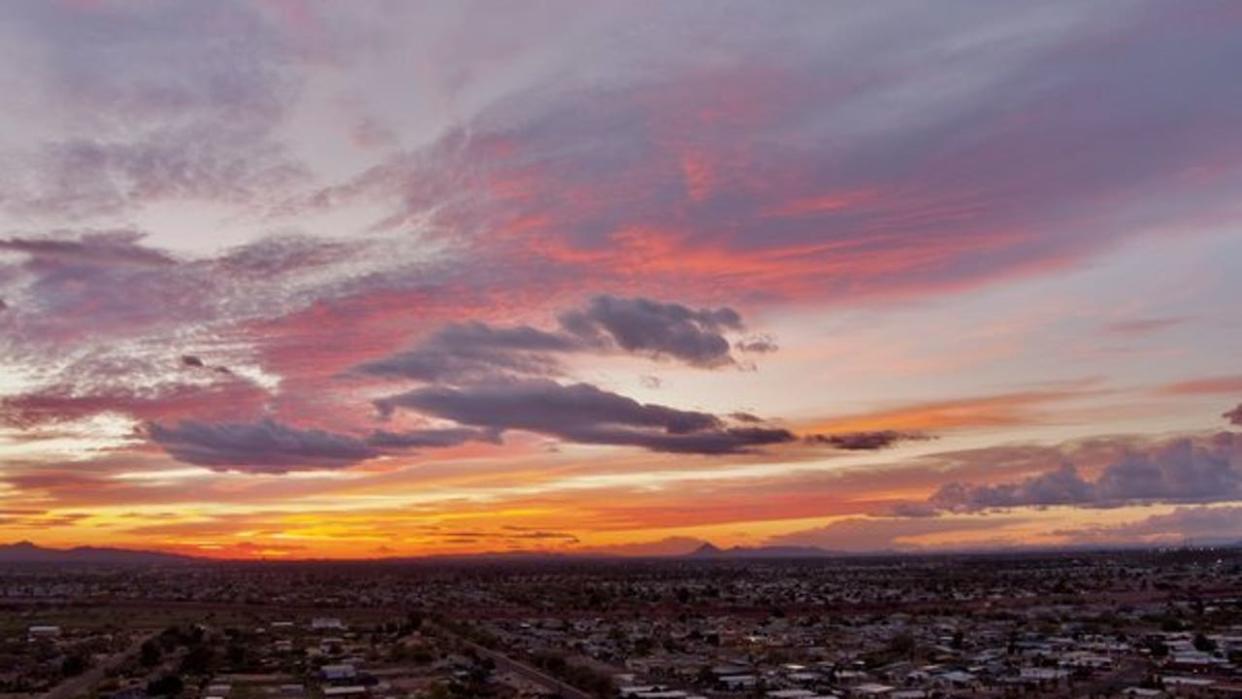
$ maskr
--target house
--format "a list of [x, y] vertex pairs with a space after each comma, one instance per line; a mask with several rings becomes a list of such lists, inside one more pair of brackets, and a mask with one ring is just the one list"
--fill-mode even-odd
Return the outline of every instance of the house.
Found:
[[323, 666], [320, 670], [321, 675], [325, 681], [335, 682], [354, 679], [357, 675], [355, 667], [350, 664], [330, 664]]
[[1207, 678], [1165, 675], [1161, 677], [1161, 682], [1168, 692], [1176, 696], [1201, 696], [1211, 687], [1216, 684], [1215, 680]]
[[368, 693], [367, 687], [359, 685], [350, 685], [346, 686], [341, 686], [325, 687], [322, 691], [324, 697], [349, 697], [362, 696]]
[[758, 680], [757, 676], [750, 674], [744, 675], [731, 675], [719, 677], [717, 681], [727, 689], [731, 691], [735, 691], [748, 688], [753, 687], [757, 684]]
[[28, 630], [28, 639], [32, 641], [39, 639], [52, 639], [60, 637], [61, 633], [61, 627], [53, 625], [37, 625], [35, 626], [30, 626]]

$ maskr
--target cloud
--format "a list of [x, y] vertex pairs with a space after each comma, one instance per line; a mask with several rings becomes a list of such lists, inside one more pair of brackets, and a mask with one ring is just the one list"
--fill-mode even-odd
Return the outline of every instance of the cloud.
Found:
[[1229, 421], [1232, 425], [1242, 426], [1242, 404], [1239, 404], [1238, 406], [1222, 414], [1222, 417]]
[[[393, 208], [376, 225], [396, 229], [431, 216], [480, 260], [497, 260], [496, 274], [506, 278], [534, 269], [547, 284], [590, 277], [610, 291], [658, 288], [672, 296], [721, 294], [756, 300], [791, 299], [838, 303], [921, 295], [1045, 272], [1107, 249], [1117, 238], [1206, 210], [1223, 211], [1237, 186], [1236, 147], [1220, 153], [1242, 111], [1242, 96], [1222, 68], [1239, 56], [1226, 22], [1211, 23], [1170, 11], [1135, 10], [1101, 20], [1092, 10], [1066, 4], [1011, 12], [897, 8], [865, 13], [804, 8], [758, 17], [736, 4], [701, 17], [696, 11], [661, 19], [668, 32], [652, 34], [640, 11], [608, 23], [634, 32], [634, 46], [658, 62], [659, 72], [635, 75], [632, 55], [616, 76], [557, 74], [557, 85], [510, 91], [423, 151], [399, 153], [347, 184], [325, 188], [314, 200], [384, 202]], [[685, 56], [686, 37], [703, 32], [723, 48], [719, 62]], [[896, 52], [873, 49], [894, 44], [914, 25], [928, 41]], [[1207, 161], [1220, 166], [1200, 177], [1182, 176]], [[1144, 41], [1109, 41], [1117, 36], [1144, 36]], [[827, 31], [836, 41], [806, 41]], [[779, 44], [780, 62], [767, 60]]]
[[1194, 507], [1179, 507], [1168, 513], [1152, 515], [1133, 522], [1111, 525], [1095, 525], [1057, 530], [1052, 533], [1080, 544], [1123, 544], [1146, 543], [1181, 544], [1189, 540], [1202, 544], [1235, 544], [1242, 541], [1242, 506], [1198, 506]]
[[154, 422], [146, 427], [149, 438], [178, 461], [218, 469], [254, 473], [281, 474], [289, 471], [345, 468], [387, 453], [402, 453], [414, 449], [432, 449], [452, 447], [473, 441], [497, 442], [497, 431], [463, 427], [415, 429], [401, 432], [377, 430], [362, 438], [315, 429], [298, 429], [266, 418], [250, 423], [209, 423], [187, 419], [170, 428]]
[[166, 200], [197, 200], [245, 203], [261, 192], [286, 190], [305, 174], [280, 146], [269, 140], [266, 132], [220, 128], [221, 124], [201, 124], [192, 128], [178, 127], [145, 134], [141, 141], [133, 142], [79, 138], [45, 145], [28, 158], [32, 165], [22, 186], [15, 191], [0, 192], [0, 201], [15, 213], [38, 218], [83, 219], [95, 216], [120, 214], [140, 206]]
[[905, 432], [894, 430], [848, 432], [832, 434], [812, 434], [805, 438], [809, 443], [827, 445], [844, 450], [863, 451], [886, 449], [904, 441], [924, 441], [932, 438], [927, 435], [915, 432]]
[[1152, 318], [1141, 318], [1114, 322], [1106, 325], [1105, 330], [1109, 333], [1124, 336], [1145, 336], [1180, 325], [1189, 319], [1185, 317], [1154, 317]]
[[896, 430], [903, 432], [939, 431], [966, 428], [1013, 426], [1039, 423], [1047, 419], [1045, 414], [1047, 407], [1060, 402], [1074, 400], [1093, 395], [1098, 391], [1078, 386], [977, 396], [916, 403], [826, 419], [817, 423], [815, 430], [831, 433]]
[[347, 435], [335, 434], [316, 429], [296, 429], [265, 418], [255, 423], [206, 423], [186, 420], [170, 428], [154, 422], [147, 427], [148, 436], [177, 460], [221, 471], [232, 470], [253, 473], [283, 474], [289, 471], [344, 468], [377, 456], [379, 452], [364, 441]]
[[[288, 46], [254, 8], [227, 2], [209, 10], [192, 6], [109, 7], [92, 13], [55, 3], [5, 8], [4, 25], [16, 34], [6, 35], [9, 64], [26, 66], [1, 76], [28, 97], [22, 103], [27, 110], [58, 114], [51, 129], [30, 115], [18, 132], [26, 136], [1, 152], [0, 210], [23, 218], [67, 222], [89, 217], [126, 215], [151, 204], [170, 199], [246, 203], [265, 192], [284, 190], [304, 173], [275, 131], [297, 95], [298, 73], [287, 69]], [[229, 43], [216, 40], [219, 34], [231, 37]]]
[[824, 526], [776, 536], [768, 540], [768, 545], [812, 546], [843, 552], [864, 552], [894, 550], [910, 551], [937, 547], [936, 545], [920, 542], [920, 538], [932, 535], [948, 535], [994, 529], [1013, 519], [994, 517], [939, 517], [935, 518], [877, 517], [850, 517], [834, 521]]
[[363, 364], [358, 371], [379, 376], [393, 376], [416, 379], [428, 382], [454, 382], [483, 379], [508, 374], [545, 376], [561, 374], [560, 362], [554, 354], [578, 351], [581, 344], [574, 338], [525, 326], [498, 328], [479, 322], [450, 324], [414, 349]]
[[214, 288], [198, 269], [188, 267], [169, 254], [144, 245], [142, 232], [131, 230], [84, 230], [37, 237], [19, 237], [0, 240], [0, 252], [7, 251], [16, 255], [0, 255], [0, 289], [8, 276], [8, 293], [24, 300], [8, 320], [12, 339], [21, 341], [21, 347], [44, 349], [45, 356], [67, 354], [66, 342], [90, 346], [90, 341], [106, 337], [131, 339], [148, 329], [175, 327], [201, 320], [211, 315]]
[[[118, 413], [143, 421], [170, 420], [194, 418], [206, 420], [257, 414], [270, 395], [258, 386], [229, 374], [215, 373], [210, 383], [200, 384], [174, 382], [125, 388], [126, 381], [142, 374], [128, 367], [121, 367], [115, 376], [96, 375], [91, 381], [70, 382], [48, 386], [19, 395], [0, 397], [0, 424], [32, 429], [41, 425], [72, 422], [103, 413]], [[77, 376], [78, 371], [65, 371], [70, 377]]]
[[180, 360], [183, 366], [198, 368], [203, 368], [206, 366], [203, 360], [199, 357], [195, 355], [182, 355]]
[[[635, 446], [658, 452], [714, 454], [735, 453], [794, 440], [790, 431], [758, 425], [729, 425], [716, 415], [639, 402], [585, 383], [564, 384], [551, 379], [563, 377], [562, 355], [627, 353], [654, 359], [673, 358], [695, 367], [712, 368], [735, 363], [725, 333], [743, 330], [741, 315], [729, 308], [691, 308], [680, 304], [602, 295], [592, 298], [584, 307], [560, 313], [556, 330], [548, 331], [524, 325], [502, 327], [479, 322], [449, 324], [412, 349], [359, 365], [357, 373], [415, 379], [430, 385], [374, 402], [383, 416], [404, 408], [467, 426], [472, 439], [482, 430], [493, 441], [509, 430], [529, 431], [583, 444]], [[736, 422], [762, 422], [752, 415]]]
[[758, 335], [745, 338], [735, 343], [735, 347], [740, 351], [746, 353], [764, 354], [777, 351], [779, 347], [773, 338], [767, 335]]
[[1162, 386], [1158, 392], [1168, 395], [1206, 395], [1242, 393], [1242, 375], [1207, 377], [1172, 383]]
[[629, 353], [649, 356], [656, 359], [672, 357], [694, 366], [714, 367], [733, 363], [729, 342], [722, 334], [727, 331], [740, 331], [743, 327], [740, 315], [732, 308], [694, 309], [675, 303], [662, 303], [641, 298], [630, 299], [601, 295], [592, 299], [585, 309], [569, 311], [560, 317], [561, 326], [568, 332], [588, 342], [610, 342]]
[[456, 446], [471, 441], [482, 441], [495, 442], [498, 438], [493, 432], [468, 428], [441, 428], [416, 430], [398, 433], [380, 430], [371, 434], [366, 441], [371, 446], [382, 449], [437, 448]]
[[165, 266], [175, 264], [175, 259], [162, 252], [141, 246], [142, 234], [135, 230], [86, 231], [78, 236], [64, 235], [57, 237], [27, 238], [15, 237], [0, 240], [0, 250], [26, 254], [40, 265], [46, 266], [54, 263], [125, 266]]
[[971, 485], [955, 482], [944, 485], [929, 499], [931, 504], [944, 510], [955, 511], [976, 511], [984, 509], [1090, 503], [1096, 498], [1094, 485], [1083, 480], [1074, 466], [1067, 464], [1058, 469], [1028, 478], [1019, 482], [995, 485]]
[[729, 417], [736, 421], [746, 423], [759, 424], [764, 422], [764, 419], [752, 413], [738, 411], [738, 412], [730, 413]]
[[711, 368], [734, 363], [725, 333], [743, 328], [739, 314], [731, 308], [693, 309], [679, 304], [603, 295], [592, 298], [585, 307], [561, 313], [557, 331], [547, 331], [528, 326], [498, 327], [479, 322], [449, 324], [413, 349], [362, 364], [357, 371], [371, 375], [404, 377], [430, 382], [457, 382], [482, 380], [506, 375], [555, 376], [563, 373], [559, 355], [582, 353], [606, 354], [617, 351], [658, 359], [670, 356], [692, 366]]
[[1242, 498], [1242, 434], [1221, 432], [1209, 437], [1183, 437], [1125, 447], [1092, 478], [1084, 476], [1073, 462], [1074, 454], [1067, 453], [1058, 467], [1015, 482], [987, 485], [954, 482], [944, 485], [929, 498], [928, 503], [944, 511], [969, 512], [999, 508], [1064, 505], [1117, 506], [1138, 502], [1216, 502]]
[[647, 404], [583, 383], [564, 385], [545, 379], [517, 380], [459, 388], [441, 386], [425, 387], [377, 401], [377, 406], [384, 414], [399, 409], [408, 409], [462, 424], [493, 431], [523, 430], [556, 437], [573, 443], [636, 446], [653, 451], [680, 453], [723, 454], [742, 452], [756, 447], [793, 441], [793, 435], [785, 429], [728, 426], [719, 417], [703, 412], [682, 410], [654, 404]]

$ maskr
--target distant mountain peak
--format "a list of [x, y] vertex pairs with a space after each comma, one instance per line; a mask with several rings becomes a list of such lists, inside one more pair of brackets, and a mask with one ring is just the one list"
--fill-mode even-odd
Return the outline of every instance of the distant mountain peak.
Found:
[[812, 546], [768, 546], [750, 547], [736, 546], [726, 549], [722, 549], [709, 542], [704, 542], [701, 546], [686, 555], [693, 558], [755, 559], [762, 558], [816, 558], [840, 555], [834, 552]]
[[703, 544], [687, 555], [695, 557], [701, 557], [718, 556], [724, 553], [724, 551], [710, 542], [704, 542]]

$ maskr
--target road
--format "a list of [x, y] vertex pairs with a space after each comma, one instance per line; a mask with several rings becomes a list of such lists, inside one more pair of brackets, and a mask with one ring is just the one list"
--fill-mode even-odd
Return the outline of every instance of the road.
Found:
[[557, 678], [530, 665], [512, 658], [502, 653], [468, 640], [439, 625], [432, 626], [429, 621], [424, 624], [445, 635], [456, 639], [482, 657], [491, 659], [495, 664], [497, 670], [503, 672], [511, 672], [525, 679], [567, 699], [597, 699], [594, 695], [567, 684]]
[[158, 631], [141, 637], [124, 650], [114, 654], [77, 676], [67, 679], [56, 686], [43, 695], [41, 699], [69, 699], [89, 694], [92, 689], [102, 681], [109, 670], [117, 667], [140, 652], [142, 644], [149, 640], [155, 639], [159, 635]]

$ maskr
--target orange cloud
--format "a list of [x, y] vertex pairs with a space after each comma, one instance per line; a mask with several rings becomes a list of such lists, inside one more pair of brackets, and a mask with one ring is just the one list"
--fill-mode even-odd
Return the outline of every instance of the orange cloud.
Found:
[[812, 431], [843, 432], [878, 430], [901, 430], [934, 432], [940, 430], [997, 427], [1039, 423], [1045, 418], [1039, 408], [1058, 402], [1082, 397], [1087, 394], [1081, 390], [1032, 391], [919, 403], [823, 420], [815, 423], [807, 429]]
[[1242, 376], [1234, 375], [1202, 378], [1168, 384], [1160, 388], [1159, 392], [1166, 395], [1182, 396], [1195, 395], [1228, 394], [1242, 394]]

